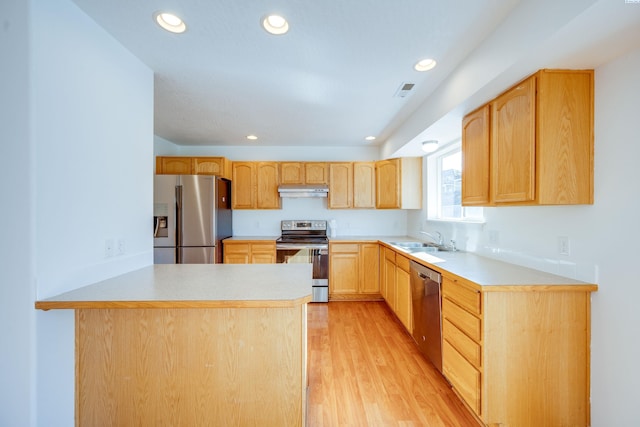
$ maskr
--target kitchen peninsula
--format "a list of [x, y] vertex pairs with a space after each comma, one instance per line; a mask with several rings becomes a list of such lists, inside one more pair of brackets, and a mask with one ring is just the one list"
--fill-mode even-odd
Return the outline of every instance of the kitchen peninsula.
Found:
[[213, 265], [153, 265], [51, 298], [35, 302], [38, 309], [75, 309], [76, 351], [76, 426], [142, 425], [276, 425], [299, 426], [305, 425], [307, 374], [306, 342], [307, 338], [306, 305], [311, 299], [311, 266], [306, 264]]

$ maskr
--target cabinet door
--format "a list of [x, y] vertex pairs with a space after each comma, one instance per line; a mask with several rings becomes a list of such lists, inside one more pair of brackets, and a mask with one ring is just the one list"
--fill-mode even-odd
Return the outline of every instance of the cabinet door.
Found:
[[224, 264], [245, 264], [249, 263], [250, 259], [250, 244], [245, 242], [224, 242]]
[[305, 182], [308, 184], [328, 184], [329, 182], [328, 164], [323, 162], [310, 162], [304, 164], [304, 169]]
[[385, 261], [385, 269], [386, 296], [385, 300], [394, 313], [396, 309], [396, 273], [395, 256], [395, 252], [389, 249], [384, 250], [386, 253], [384, 263]]
[[277, 189], [279, 180], [278, 165], [276, 162], [258, 162], [256, 170], [257, 195], [256, 200], [256, 207], [259, 209], [280, 209], [280, 202], [281, 200]]
[[376, 294], [380, 292], [379, 268], [379, 245], [376, 243], [364, 243], [360, 245], [360, 256], [361, 266], [360, 271], [361, 275], [360, 280], [359, 292], [365, 294]]
[[489, 118], [490, 108], [488, 104], [464, 117], [462, 125], [462, 205], [487, 205], [490, 201], [489, 187], [490, 183], [490, 125]]
[[535, 121], [536, 77], [533, 76], [496, 98], [491, 104], [491, 116], [492, 130], [491, 134], [492, 186], [492, 198], [494, 202], [526, 202], [533, 201], [535, 197]]
[[305, 182], [304, 169], [303, 163], [299, 162], [280, 162], [280, 184], [302, 184]]
[[194, 174], [212, 175], [223, 176], [225, 172], [224, 167], [223, 158], [208, 157], [197, 157], [193, 158]]
[[276, 252], [275, 243], [252, 243], [251, 248], [251, 263], [256, 264], [272, 264], [276, 262]]
[[[357, 293], [360, 273], [359, 262], [359, 252], [336, 252], [332, 249], [330, 256], [330, 280], [329, 285], [331, 294], [353, 294]], [[354, 246], [357, 250], [357, 245], [349, 245]]]
[[[404, 270], [397, 265], [396, 266], [396, 302], [395, 311], [397, 316], [404, 325], [407, 330], [412, 334], [412, 307], [410, 281], [410, 273]], [[399, 257], [404, 258], [400, 256], [396, 255]]]
[[232, 205], [233, 209], [255, 209], [256, 205], [256, 165], [252, 162], [233, 162], [232, 172]]
[[353, 208], [375, 208], [375, 190], [376, 186], [375, 179], [375, 162], [355, 162], [353, 165], [353, 195]]
[[379, 209], [398, 209], [401, 207], [400, 192], [400, 164], [399, 159], [391, 159], [376, 162], [376, 207]]
[[331, 163], [329, 166], [329, 174], [330, 181], [328, 199], [328, 207], [333, 209], [348, 208], [352, 208], [353, 192], [353, 163]]
[[192, 157], [156, 157], [156, 174], [174, 174], [178, 175], [191, 174], [193, 173], [192, 162]]

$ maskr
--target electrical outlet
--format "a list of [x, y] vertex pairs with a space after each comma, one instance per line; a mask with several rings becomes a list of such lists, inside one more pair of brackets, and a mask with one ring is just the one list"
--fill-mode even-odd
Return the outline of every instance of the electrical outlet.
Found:
[[490, 230], [489, 233], [489, 241], [490, 243], [495, 245], [499, 244], [499, 232], [496, 230]]
[[114, 243], [113, 239], [106, 239], [104, 249], [105, 247], [105, 257], [112, 257], [114, 254]]
[[566, 256], [570, 255], [570, 242], [569, 237], [565, 236], [559, 236], [558, 239], [558, 251], [560, 255], [564, 255]]
[[126, 251], [126, 244], [125, 239], [121, 238], [117, 240], [117, 255], [124, 255]]

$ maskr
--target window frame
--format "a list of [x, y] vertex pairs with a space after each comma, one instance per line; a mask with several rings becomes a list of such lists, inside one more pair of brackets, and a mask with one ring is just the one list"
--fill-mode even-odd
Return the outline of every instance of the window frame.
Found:
[[[431, 221], [435, 221], [459, 223], [485, 223], [484, 211], [482, 207], [466, 207], [461, 205], [461, 217], [459, 218], [442, 216], [442, 159], [457, 152], [461, 152], [461, 139], [459, 139], [427, 155], [427, 220]], [[477, 215], [468, 215], [470, 208], [477, 212]]]

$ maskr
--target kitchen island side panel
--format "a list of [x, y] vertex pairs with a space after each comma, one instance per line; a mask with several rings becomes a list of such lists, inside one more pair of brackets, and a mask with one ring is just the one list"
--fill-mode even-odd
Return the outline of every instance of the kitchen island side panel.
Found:
[[76, 309], [76, 426], [108, 426], [119, 425], [164, 426], [189, 425], [208, 426], [274, 425], [303, 426], [306, 401], [306, 303], [286, 308], [89, 309]]

